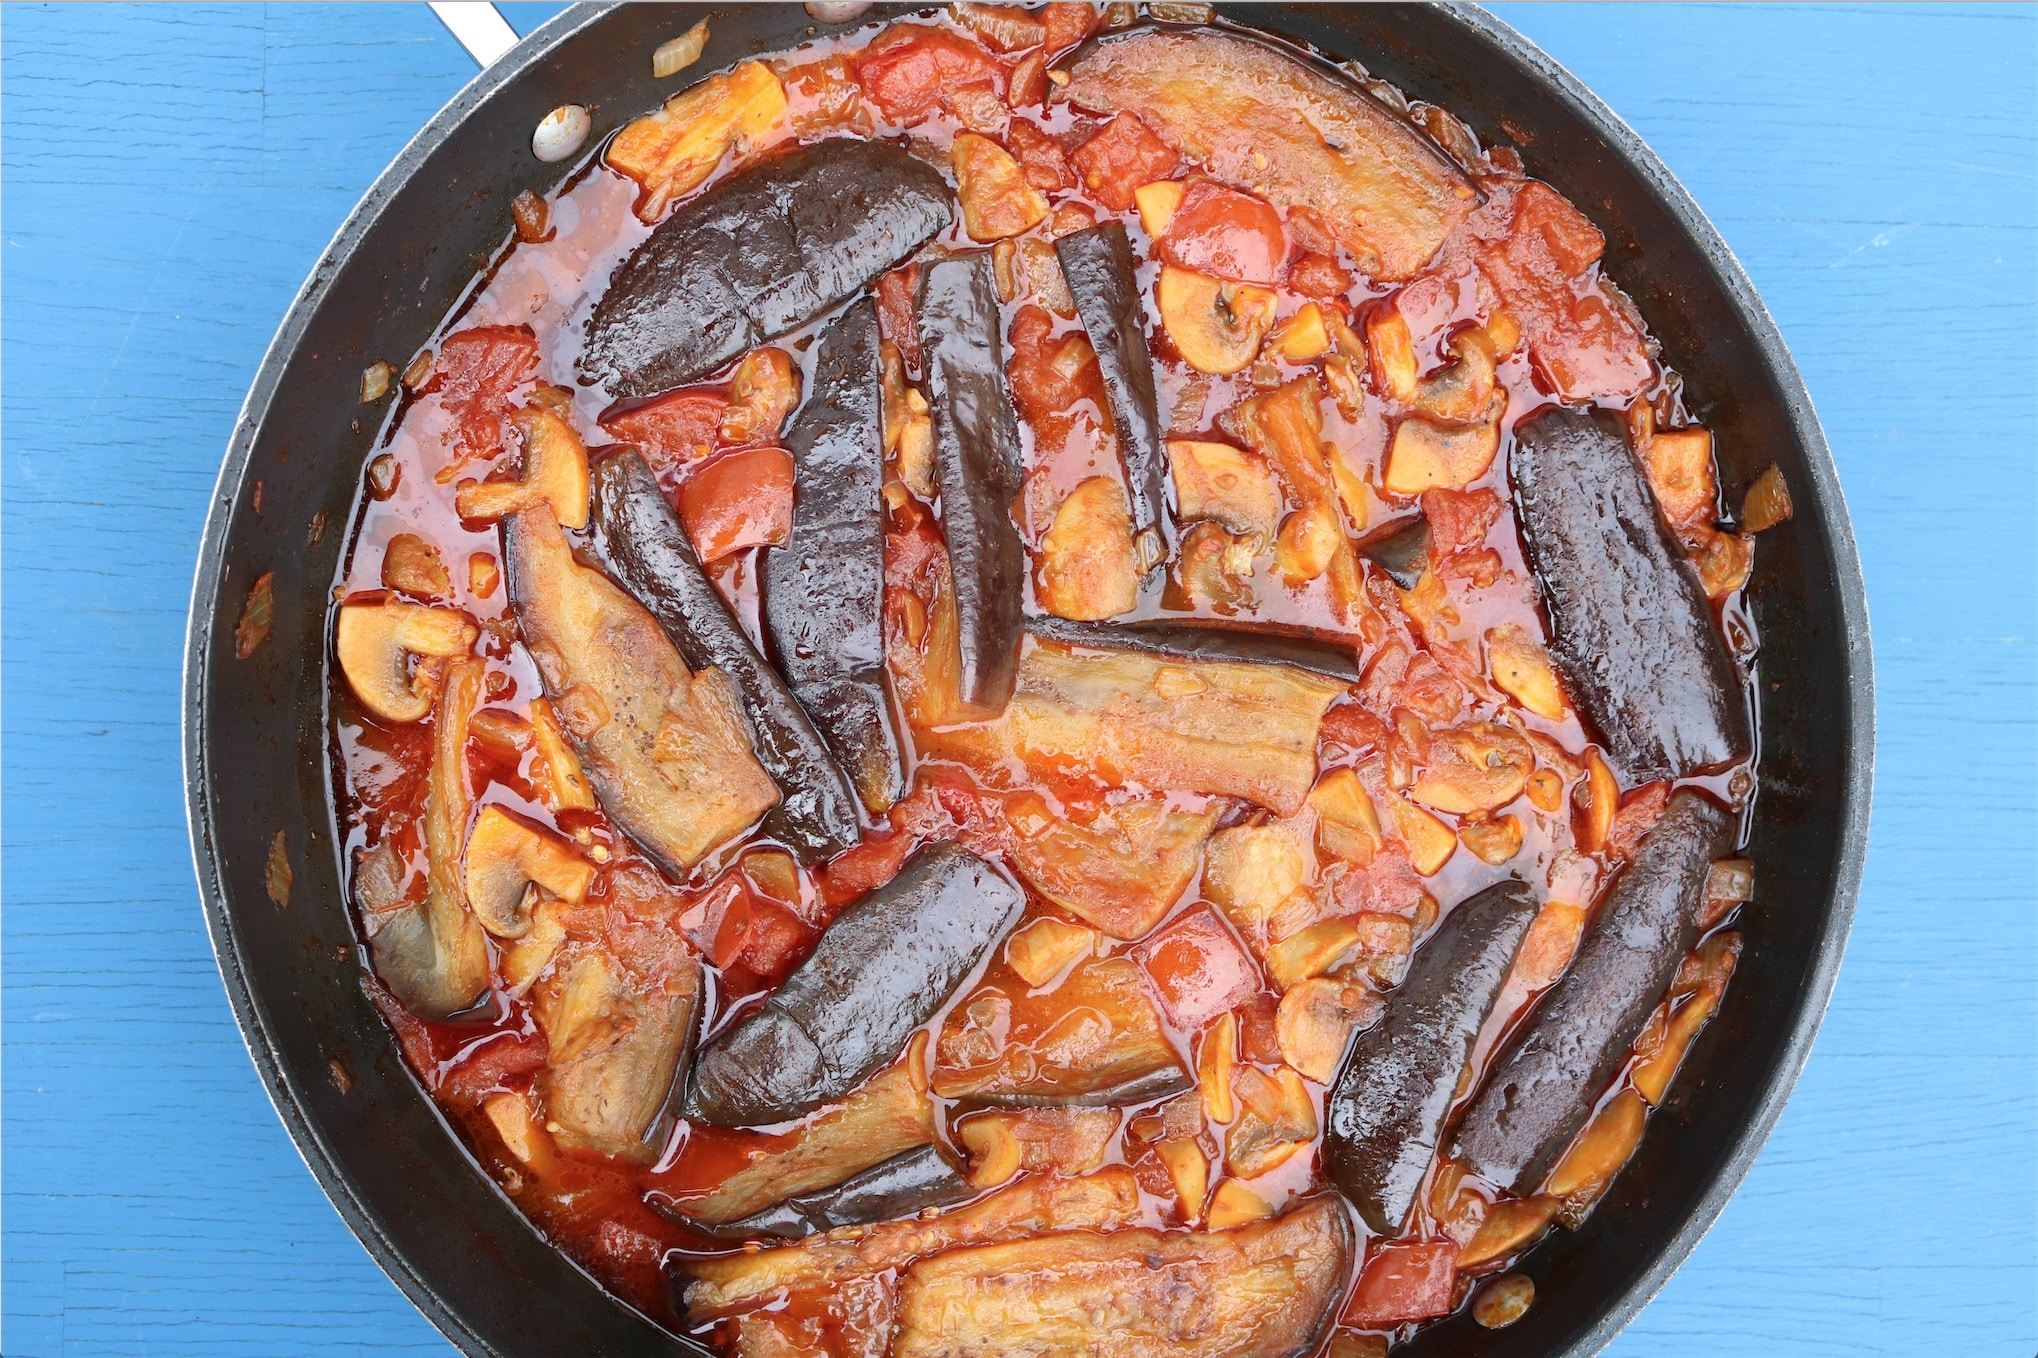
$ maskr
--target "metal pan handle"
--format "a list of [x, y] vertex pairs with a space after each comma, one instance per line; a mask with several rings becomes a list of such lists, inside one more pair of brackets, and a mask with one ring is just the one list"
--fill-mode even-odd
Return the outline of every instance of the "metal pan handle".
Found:
[[489, 0], [434, 0], [430, 8], [479, 66], [485, 68], [511, 49], [519, 41], [518, 36]]

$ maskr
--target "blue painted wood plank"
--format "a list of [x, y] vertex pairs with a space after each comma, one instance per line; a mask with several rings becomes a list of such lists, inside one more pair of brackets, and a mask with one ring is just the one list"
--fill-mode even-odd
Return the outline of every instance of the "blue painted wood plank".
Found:
[[[177, 764], [177, 663], [192, 554], [220, 451], [254, 365], [305, 270], [361, 191], [413, 131], [472, 74], [465, 56], [421, 4], [377, 6], [9, 7], [0, 19], [0, 169], [7, 191], [0, 227], [0, 590], [0, 807], [4, 1182], [0, 1182], [0, 1350], [10, 1355], [251, 1355], [450, 1352], [343, 1230], [258, 1089], [213, 969], [190, 877]], [[1924, 1343], [1948, 1354], [2026, 1358], [2038, 1349], [2038, 474], [2030, 417], [2038, 392], [2038, 12], [2028, 8], [1501, 6], [1500, 13], [1577, 72], [1666, 157], [1742, 257], [1792, 345], [1831, 435], [1863, 548], [1880, 676], [1879, 790], [1862, 911], [1829, 1022], [1775, 1138], [1719, 1225], [1614, 1354], [1908, 1355]], [[540, 4], [505, 7], [520, 32], [555, 10]]]

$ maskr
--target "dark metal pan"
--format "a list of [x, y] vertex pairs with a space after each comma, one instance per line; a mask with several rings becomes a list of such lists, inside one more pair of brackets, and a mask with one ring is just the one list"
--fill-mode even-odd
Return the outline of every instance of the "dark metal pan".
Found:
[[[818, 29], [800, 5], [580, 7], [545, 25], [458, 95], [383, 173], [318, 262], [267, 353], [229, 445], [199, 556], [187, 639], [184, 748], [195, 863], [219, 966], [253, 1059], [289, 1131], [346, 1222], [416, 1304], [463, 1350], [473, 1355], [678, 1354], [699, 1351], [618, 1302], [542, 1240], [474, 1162], [411, 1074], [360, 987], [357, 941], [345, 907], [326, 752], [326, 629], [335, 575], [385, 407], [357, 404], [364, 364], [416, 351], [509, 234], [512, 195], [552, 189], [571, 168], [537, 163], [528, 147], [538, 118], [563, 102], [593, 109], [593, 146], [672, 87], [651, 77], [650, 50], [704, 15], [713, 19], [701, 71], [803, 40]], [[1578, 203], [1608, 234], [1607, 269], [1632, 295], [1685, 382], [1693, 413], [1717, 434], [1725, 484], [1736, 494], [1773, 458], [1793, 491], [1797, 517], [1764, 536], [1748, 603], [1760, 633], [1762, 783], [1751, 830], [1761, 895], [1745, 914], [1749, 948], [1719, 1018], [1709, 1026], [1637, 1156], [1582, 1232], [1558, 1234], [1527, 1258], [1539, 1301], [1515, 1328], [1489, 1334], [1460, 1316], [1422, 1334], [1406, 1354], [1588, 1355], [1601, 1349], [1649, 1300], [1715, 1219], [1767, 1137], [1804, 1061], [1831, 992], [1853, 911], [1866, 842], [1873, 742], [1872, 682], [1865, 595], [1837, 475], [1805, 389], [1770, 317], [1718, 234], [1658, 159], [1569, 73], [1492, 17], [1472, 7], [1225, 6], [1235, 19], [1347, 58], [1466, 119], [1485, 142], [1518, 145], [1530, 169]], [[248, 659], [236, 658], [235, 628], [251, 584], [273, 571], [273, 631]], [[284, 906], [265, 890], [265, 868], [279, 832], [295, 879]]]

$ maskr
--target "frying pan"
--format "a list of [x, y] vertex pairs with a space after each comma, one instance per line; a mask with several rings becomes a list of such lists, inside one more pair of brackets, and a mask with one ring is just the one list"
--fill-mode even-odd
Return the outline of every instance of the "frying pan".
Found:
[[[313, 269], [265, 357], [229, 444], [198, 557], [185, 660], [184, 753], [194, 859], [218, 964], [252, 1058], [285, 1125], [346, 1223], [416, 1305], [468, 1355], [675, 1355], [701, 1352], [616, 1300], [539, 1237], [467, 1151], [409, 1070], [359, 984], [360, 950], [345, 907], [326, 741], [327, 624], [336, 575], [386, 406], [358, 404], [362, 368], [419, 349], [510, 234], [513, 195], [554, 189], [573, 166], [539, 164], [529, 151], [532, 128], [555, 105], [581, 103], [594, 113], [590, 147], [681, 83], [653, 80], [649, 52], [702, 17], [712, 20], [701, 72], [826, 31], [797, 6], [586, 6], [555, 17], [488, 69], [424, 128], [373, 186]], [[1734, 497], [1773, 459], [1790, 487], [1797, 516], [1763, 536], [1747, 604], [1759, 632], [1761, 783], [1750, 826], [1760, 890], [1744, 914], [1748, 948], [1720, 1015], [1708, 1025], [1631, 1165], [1580, 1232], [1560, 1232], [1526, 1257], [1539, 1300], [1512, 1329], [1484, 1332], [1462, 1314], [1421, 1334], [1405, 1355], [1593, 1355], [1632, 1319], [1696, 1245], [1750, 1167], [1798, 1075], [1828, 1001], [1852, 917], [1866, 844], [1873, 743], [1872, 675], [1863, 584], [1837, 476], [1807, 393], [1770, 317], [1723, 241], [1661, 162], [1567, 71], [1483, 10], [1455, 6], [1223, 5], [1230, 18], [1348, 59], [1467, 120], [1485, 144], [1508, 144], [1606, 231], [1606, 269], [1631, 294], [1680, 373], [1694, 417], [1715, 432], [1724, 484]], [[239, 659], [234, 631], [252, 583], [273, 571], [274, 619], [266, 642]], [[266, 888], [277, 835], [295, 880], [280, 905]]]

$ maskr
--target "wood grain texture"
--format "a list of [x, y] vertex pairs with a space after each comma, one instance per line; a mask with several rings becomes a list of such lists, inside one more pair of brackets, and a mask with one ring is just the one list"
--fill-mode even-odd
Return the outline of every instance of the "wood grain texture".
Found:
[[[178, 767], [178, 672], [186, 593], [207, 494], [245, 385], [304, 272], [359, 194], [413, 131], [471, 75], [471, 64], [422, 4], [367, 7], [8, 7], [0, 55], [5, 201], [0, 575], [0, 709], [5, 1183], [0, 1189], [0, 1351], [16, 1356], [447, 1354], [451, 1351], [344, 1232], [260, 1092], [215, 974], [191, 880]], [[1799, 1090], [1747, 1184], [1685, 1268], [1611, 1352], [1619, 1356], [1944, 1354], [2028, 1358], [2038, 1347], [2038, 618], [2038, 370], [2038, 13], [2030, 9], [1506, 6], [1499, 12], [1572, 68], [1661, 152], [1739, 252], [1781, 325], [1821, 409], [1848, 492], [1868, 577], [1881, 692], [1878, 798], [1862, 907], [1834, 1006]], [[511, 23], [527, 32], [552, 6], [515, 5]]]

